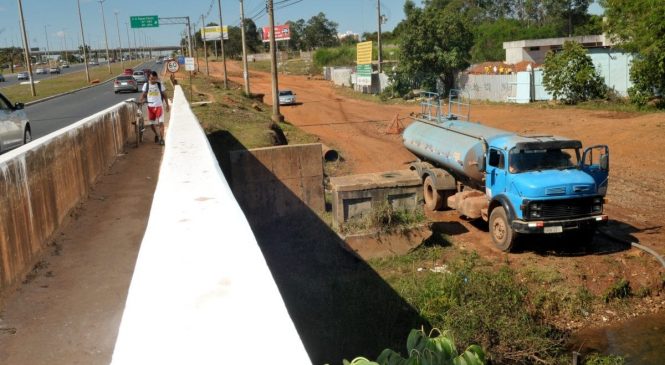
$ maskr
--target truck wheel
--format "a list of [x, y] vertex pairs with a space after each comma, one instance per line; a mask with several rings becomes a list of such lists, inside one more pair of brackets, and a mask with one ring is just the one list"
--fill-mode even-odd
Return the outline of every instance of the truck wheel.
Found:
[[425, 205], [428, 210], [433, 211], [439, 210], [443, 204], [443, 198], [435, 187], [430, 176], [427, 176], [423, 184], [424, 188], [424, 194]]
[[504, 208], [500, 206], [491, 211], [489, 222], [489, 229], [492, 239], [492, 240], [496, 247], [505, 252], [510, 252], [514, 245], [515, 240], [517, 236], [517, 233], [513, 231]]

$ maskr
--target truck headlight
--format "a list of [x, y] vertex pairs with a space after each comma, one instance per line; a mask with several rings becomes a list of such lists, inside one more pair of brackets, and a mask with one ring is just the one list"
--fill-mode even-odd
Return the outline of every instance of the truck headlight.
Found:
[[529, 204], [529, 216], [532, 218], [539, 218], [541, 217], [542, 203], [536, 202], [534, 202]]

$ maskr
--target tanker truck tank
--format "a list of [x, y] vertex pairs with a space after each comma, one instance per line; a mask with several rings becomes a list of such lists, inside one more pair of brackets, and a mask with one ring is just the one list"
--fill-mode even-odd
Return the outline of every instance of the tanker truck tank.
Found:
[[453, 120], [446, 120], [442, 122], [428, 121], [416, 118], [403, 132], [403, 143], [408, 150], [421, 159], [442, 167], [458, 179], [477, 189], [484, 189], [484, 175], [485, 157], [487, 150], [487, 141], [498, 136], [508, 135], [512, 133], [477, 123]]

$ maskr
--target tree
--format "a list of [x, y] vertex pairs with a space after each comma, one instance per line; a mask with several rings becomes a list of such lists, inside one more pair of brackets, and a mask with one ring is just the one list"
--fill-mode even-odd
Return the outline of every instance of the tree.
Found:
[[464, 20], [457, 14], [451, 11], [441, 10], [433, 4], [427, 6], [423, 9], [413, 7], [405, 20], [398, 41], [400, 48], [399, 64], [395, 73], [392, 77], [394, 82], [393, 90], [400, 94], [407, 92], [411, 87], [418, 86], [431, 90], [439, 89], [437, 85], [443, 86], [445, 93], [453, 86], [453, 75], [468, 66], [469, 52], [473, 44], [473, 36]]
[[303, 39], [303, 48], [310, 50], [321, 47], [330, 47], [338, 45], [339, 41], [337, 37], [337, 23], [334, 22], [327, 19], [324, 13], [321, 12], [308, 20], [305, 27], [304, 26], [302, 41]]
[[290, 39], [288, 43], [290, 49], [295, 51], [304, 49], [303, 44], [303, 36], [305, 28], [305, 19], [300, 19], [296, 21], [289, 21], [285, 22], [290, 26]]
[[605, 97], [607, 92], [607, 88], [602, 77], [596, 71], [591, 58], [587, 55], [585, 50], [580, 44], [570, 41], [566, 41], [563, 46], [563, 51], [556, 53], [550, 51], [546, 57], [544, 65], [543, 82], [546, 90], [552, 94], [555, 100], [561, 100], [569, 104], [574, 104], [578, 102]]
[[[633, 86], [628, 90], [631, 101], [642, 106], [659, 93], [665, 92], [665, 26], [665, 2], [661, 1], [637, 0], [604, 0], [600, 3], [605, 9], [605, 13], [607, 17], [606, 30], [621, 49], [636, 54], [630, 72], [630, 76]], [[659, 106], [664, 108], [665, 104], [661, 97]]]

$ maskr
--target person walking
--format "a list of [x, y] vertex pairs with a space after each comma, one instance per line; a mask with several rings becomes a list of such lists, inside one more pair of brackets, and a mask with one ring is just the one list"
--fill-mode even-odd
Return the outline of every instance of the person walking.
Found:
[[[163, 85], [159, 80], [158, 75], [156, 71], [152, 71], [149, 76], [149, 81], [143, 85], [141, 98], [140, 99], [141, 102], [147, 100], [148, 120], [152, 130], [155, 134], [155, 143], [159, 143], [160, 145], [164, 145], [164, 109], [169, 113], [169, 105], [165, 87]], [[158, 131], [155, 125], [157, 125], [159, 130]]]

